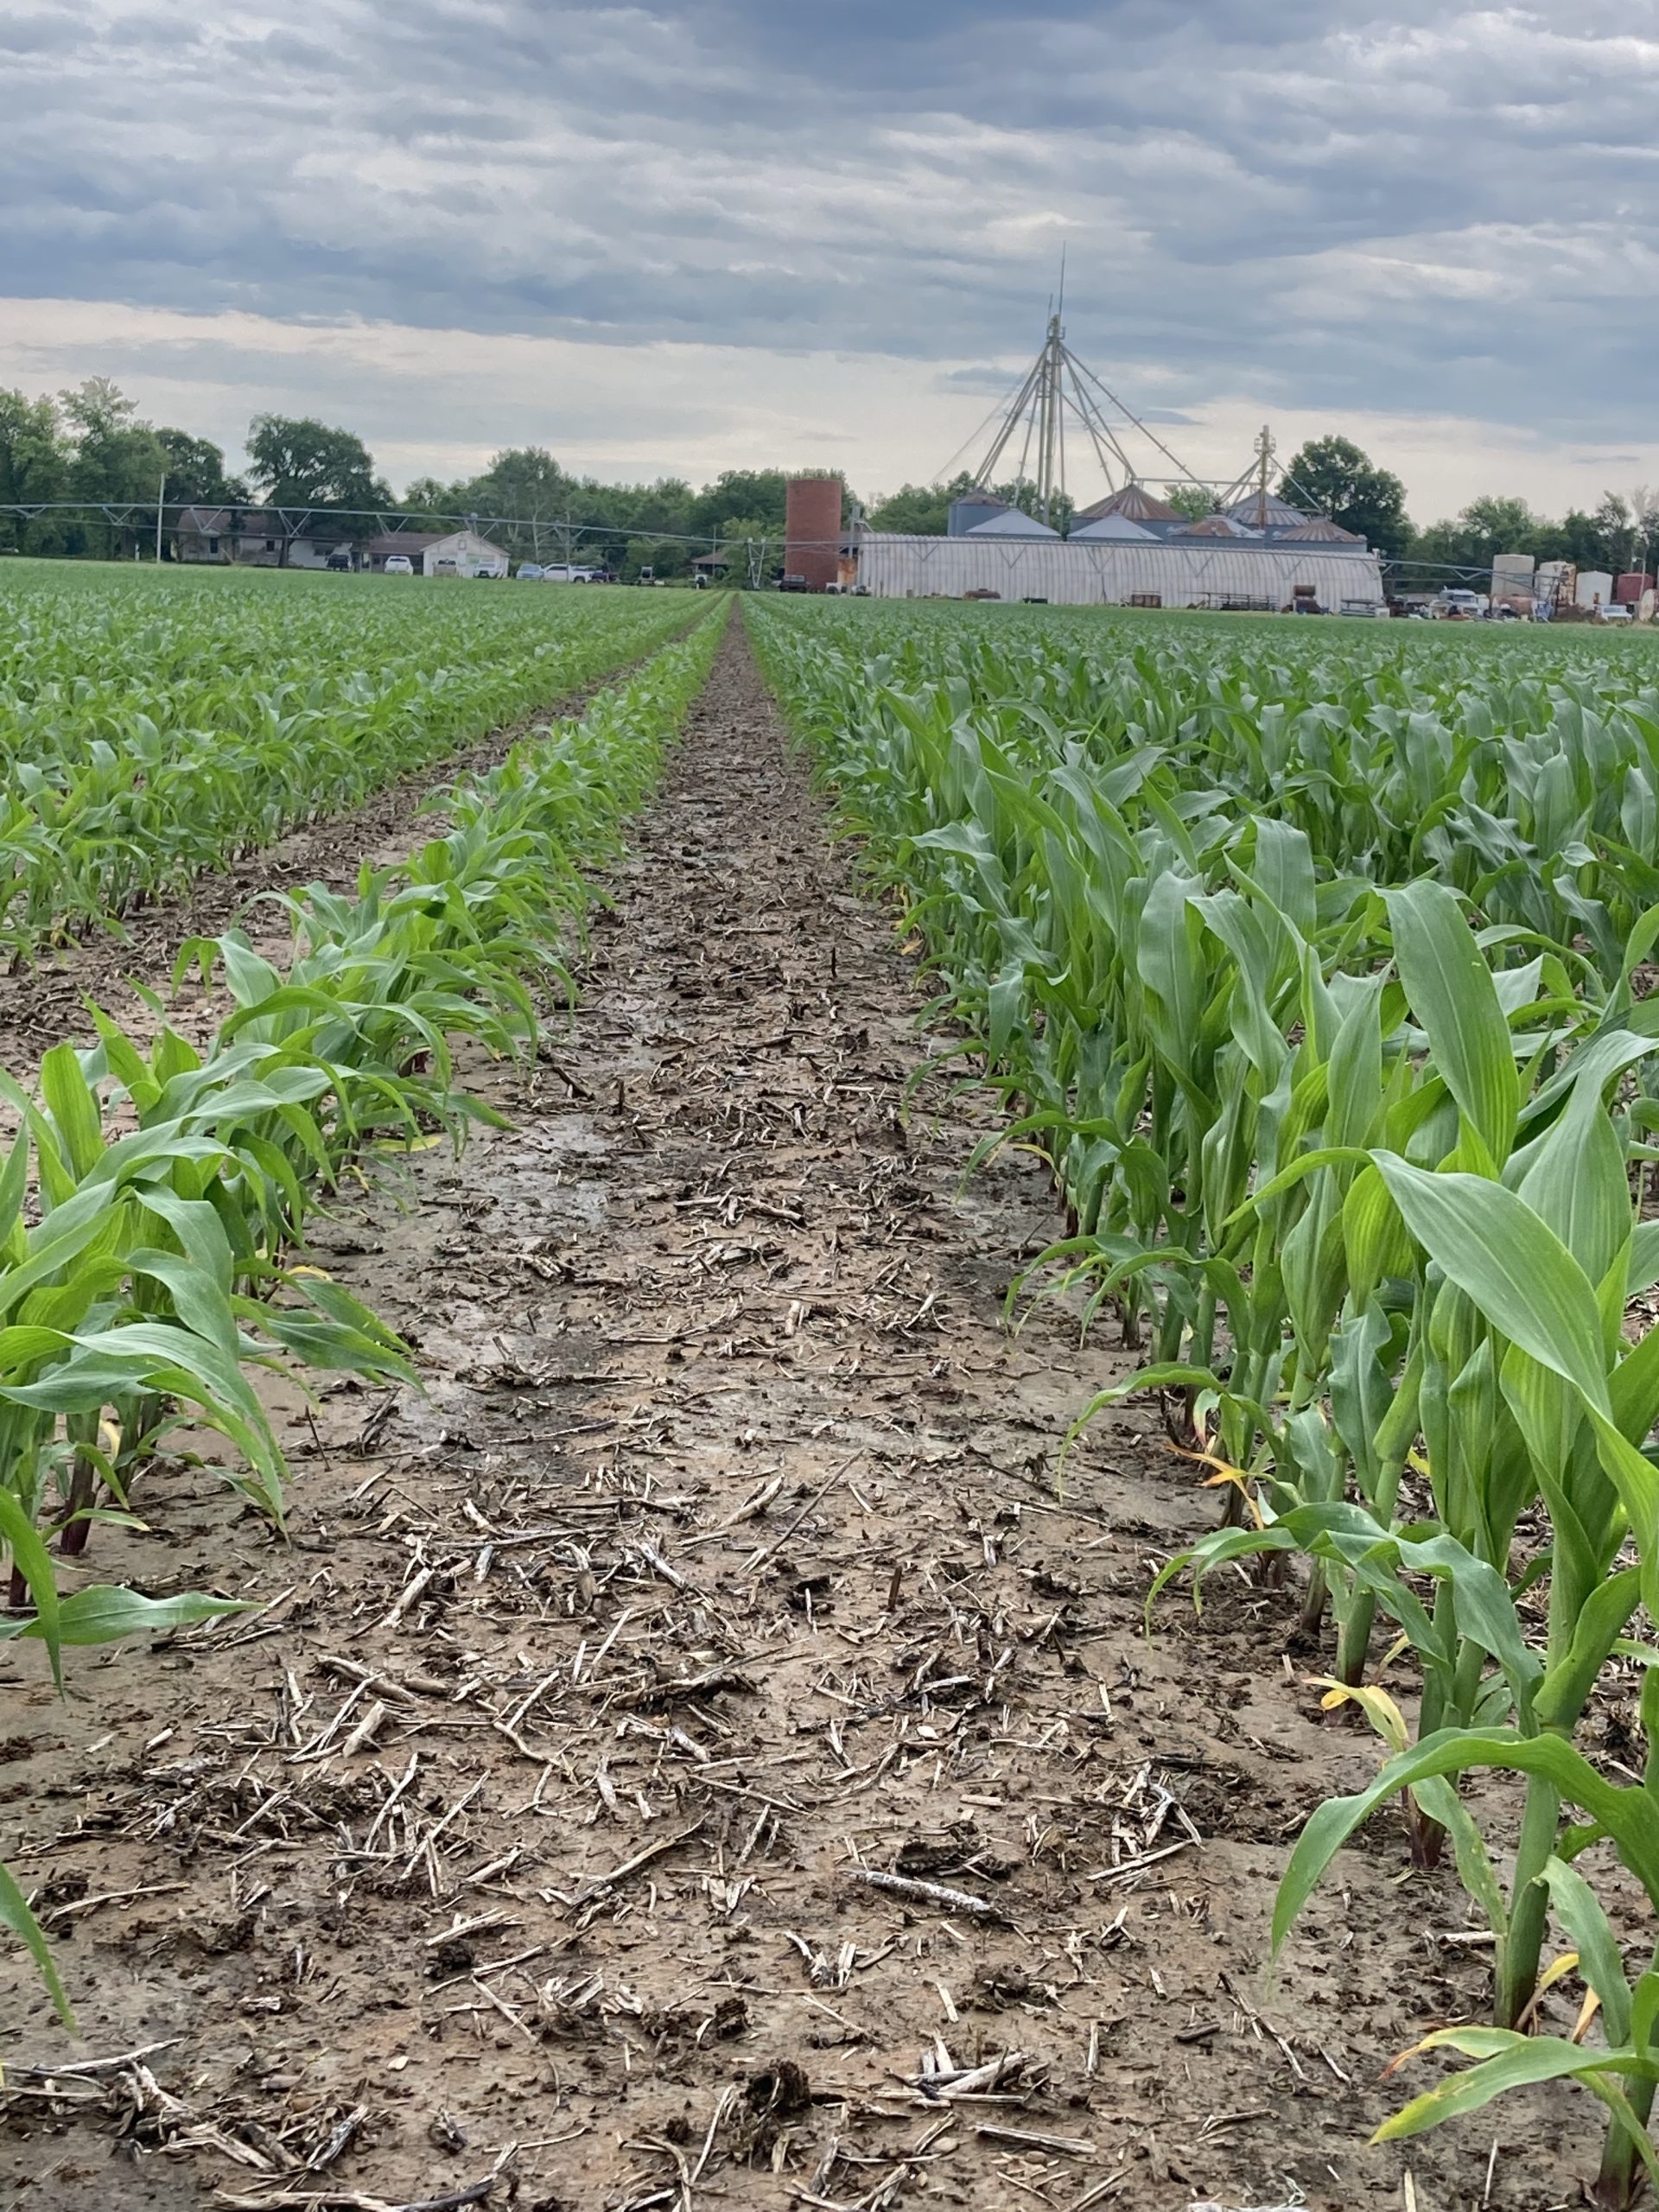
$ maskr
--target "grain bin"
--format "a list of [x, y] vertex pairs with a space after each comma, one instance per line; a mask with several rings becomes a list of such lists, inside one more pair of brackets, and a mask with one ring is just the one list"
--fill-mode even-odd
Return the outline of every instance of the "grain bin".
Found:
[[1494, 606], [1525, 606], [1530, 612], [1533, 602], [1533, 570], [1537, 564], [1531, 553], [1497, 553], [1491, 567], [1491, 603]]
[[1580, 569], [1576, 579], [1576, 603], [1580, 607], [1589, 608], [1609, 604], [1611, 600], [1613, 578], [1611, 573]]
[[842, 518], [842, 485], [837, 477], [803, 477], [788, 480], [786, 487], [785, 571], [786, 575], [801, 577], [809, 590], [822, 591], [837, 581]]
[[1645, 593], [1653, 588], [1654, 578], [1643, 572], [1628, 572], [1620, 574], [1614, 581], [1613, 603], [1635, 607], [1639, 605]]

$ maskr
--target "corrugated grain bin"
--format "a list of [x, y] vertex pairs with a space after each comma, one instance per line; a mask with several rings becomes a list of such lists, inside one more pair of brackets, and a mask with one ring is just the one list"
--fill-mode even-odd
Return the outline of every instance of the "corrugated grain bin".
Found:
[[1619, 575], [1615, 581], [1613, 595], [1615, 603], [1633, 606], [1639, 605], [1644, 593], [1653, 588], [1653, 578], [1643, 572], [1627, 572]]
[[810, 590], [822, 591], [837, 581], [842, 490], [839, 478], [811, 477], [788, 480], [786, 490], [785, 574], [803, 578]]

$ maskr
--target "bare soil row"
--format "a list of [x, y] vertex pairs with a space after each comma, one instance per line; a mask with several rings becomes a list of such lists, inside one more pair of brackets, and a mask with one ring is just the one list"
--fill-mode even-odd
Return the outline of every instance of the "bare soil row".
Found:
[[1406, 1873], [1398, 1833], [1379, 1823], [1307, 1916], [1274, 1983], [1263, 1977], [1268, 1911], [1288, 1841], [1318, 1798], [1375, 1771], [1370, 1740], [1320, 1721], [1317, 1692], [1281, 1657], [1296, 1593], [1217, 1577], [1200, 1622], [1179, 1603], [1143, 1637], [1148, 1575], [1216, 1508], [1138, 1414], [1096, 1427], [1058, 1479], [1065, 1428], [1124, 1357], [1050, 1306], [1011, 1338], [1001, 1306], [1010, 1268], [1056, 1233], [1051, 1195], [1032, 1162], [1009, 1155], [957, 1191], [990, 1109], [918, 1067], [918, 977], [791, 753], [735, 623], [594, 936], [579, 1012], [533, 1070], [471, 1070], [513, 1126], [390, 1170], [325, 1224], [317, 1255], [420, 1346], [427, 1395], [334, 1389], [317, 1410], [283, 1402], [297, 1482], [287, 1546], [186, 1470], [157, 1477], [142, 1536], [99, 1532], [97, 1567], [154, 1589], [211, 1582], [260, 1608], [231, 1625], [80, 1664], [60, 1706], [33, 1653], [2, 1658], [3, 1847], [49, 1917], [96, 2072], [73, 2076], [38, 1992], [4, 1960], [0, 2195], [35, 2208], [514, 2204], [523, 2212], [690, 2207], [1353, 2205], [1481, 2203], [1515, 2208], [1561, 2204], [1589, 2140], [1572, 2097], [1546, 2097], [1398, 2151], [1362, 2147], [1400, 2095], [1380, 2070], [1435, 2017], [1477, 2012], [1483, 1970], [1453, 1880]]

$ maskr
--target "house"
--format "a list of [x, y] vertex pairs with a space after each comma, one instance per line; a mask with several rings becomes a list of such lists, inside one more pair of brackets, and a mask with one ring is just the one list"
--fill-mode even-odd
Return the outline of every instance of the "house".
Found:
[[175, 558], [184, 563], [325, 569], [330, 555], [353, 542], [340, 528], [330, 529], [322, 517], [257, 507], [197, 505], [182, 507], [174, 531]]

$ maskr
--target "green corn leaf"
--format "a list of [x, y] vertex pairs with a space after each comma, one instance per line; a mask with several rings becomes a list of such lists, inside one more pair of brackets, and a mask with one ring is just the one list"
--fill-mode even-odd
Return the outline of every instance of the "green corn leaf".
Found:
[[1630, 2129], [1648, 2172], [1659, 2180], [1659, 2162], [1620, 2085], [1621, 2077], [1651, 2080], [1659, 2069], [1631, 2050], [1597, 2051], [1557, 2037], [1529, 2037], [1505, 2031], [1458, 2028], [1434, 2031], [1414, 2048], [1418, 2052], [1452, 2049], [1482, 2062], [1416, 2099], [1376, 2131], [1373, 2143], [1408, 2139], [1482, 2107], [1503, 2093], [1555, 2080], [1574, 2079], [1592, 2090]]
[[1506, 1159], [1514, 1139], [1519, 1104], [1516, 1065], [1510, 1034], [1489, 968], [1474, 941], [1466, 917], [1455, 895], [1443, 886], [1427, 880], [1384, 891], [1397, 965], [1414, 1014], [1427, 1034], [1433, 1059], [1469, 1125], [1495, 1163]]
[[48, 1942], [22, 1890], [8, 1868], [0, 1863], [0, 1923], [9, 1928], [23, 1943], [47, 1987], [60, 2022], [73, 2036], [79, 2031]]
[[1459, 1286], [1494, 1327], [1579, 1390], [1592, 1408], [1606, 1414], [1611, 1410], [1596, 1296], [1582, 1268], [1552, 1230], [1517, 1195], [1481, 1177], [1461, 1173], [1434, 1174], [1415, 1167], [1389, 1152], [1372, 1155], [1410, 1233], [1451, 1281]]
[[1508, 1730], [1470, 1731], [1440, 1730], [1387, 1764], [1368, 1789], [1351, 1796], [1331, 1799], [1314, 1811], [1298, 1840], [1275, 1898], [1272, 1928], [1273, 1949], [1280, 1948], [1310, 1894], [1348, 1837], [1389, 1798], [1429, 1776], [1451, 1775], [1484, 1767], [1543, 1776], [1566, 1797], [1583, 1807], [1618, 1843], [1621, 1857], [1659, 1909], [1659, 1823], [1654, 1823], [1646, 1791], [1611, 1786], [1566, 1742], [1555, 1735], [1527, 1736]]
[[1631, 1993], [1625, 1974], [1619, 1945], [1605, 1911], [1578, 1869], [1552, 1857], [1546, 1865], [1541, 1878], [1549, 1893], [1552, 1907], [1580, 1957], [1580, 1975], [1600, 1999], [1605, 2032], [1611, 2046], [1628, 2044], [1631, 2031]]

